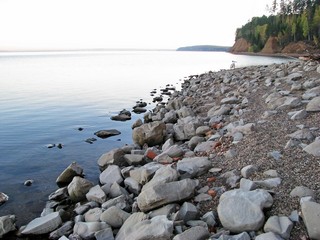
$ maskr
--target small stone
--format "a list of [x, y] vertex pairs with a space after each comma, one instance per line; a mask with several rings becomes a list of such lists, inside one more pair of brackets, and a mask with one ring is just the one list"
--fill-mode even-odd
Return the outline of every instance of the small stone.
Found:
[[291, 230], [292, 230], [293, 226], [293, 224], [288, 217], [284, 216], [278, 217], [280, 216], [271, 216], [267, 221], [264, 227], [264, 231], [267, 232], [271, 232], [275, 233], [279, 235], [283, 238], [285, 239], [289, 239]]
[[9, 199], [8, 195], [4, 194], [6, 193], [0, 192], [0, 206], [4, 203], [9, 200]]
[[253, 165], [249, 165], [244, 167], [241, 169], [241, 174], [244, 178], [248, 178], [250, 177], [257, 171], [257, 167]]
[[300, 197], [310, 196], [314, 197], [314, 191], [304, 186], [297, 186], [299, 187], [295, 187], [290, 193], [290, 196], [294, 197], [298, 197], [302, 198]]
[[1, 216], [0, 219], [0, 238], [1, 238], [6, 234], [12, 231], [16, 230], [16, 228], [15, 223], [16, 219], [15, 215], [8, 215], [4, 216]]

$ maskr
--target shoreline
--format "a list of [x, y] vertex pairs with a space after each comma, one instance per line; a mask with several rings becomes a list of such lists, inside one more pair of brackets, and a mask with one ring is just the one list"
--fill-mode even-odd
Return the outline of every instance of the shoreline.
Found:
[[[309, 130], [314, 136], [319, 136], [319, 130], [310, 130], [316, 123], [319, 113], [309, 113], [302, 118], [291, 121], [288, 117], [288, 112], [305, 108], [308, 103], [300, 101], [298, 105], [289, 101], [286, 106], [281, 105], [270, 108], [269, 103], [260, 97], [267, 93], [272, 93], [276, 81], [283, 91], [287, 91], [288, 86], [284, 79], [295, 73], [294, 69], [300, 65], [305, 67], [305, 75], [291, 81], [305, 84], [304, 77], [312, 78], [319, 75], [316, 71], [316, 65], [308, 65], [304, 63], [291, 63], [289, 67], [289, 75], [278, 65], [273, 67], [269, 66], [255, 66], [217, 72], [204, 73], [196, 77], [192, 77], [184, 81], [181, 92], [174, 92], [171, 99], [167, 104], [156, 107], [154, 111], [145, 115], [144, 122], [136, 122], [133, 132], [135, 145], [112, 150], [99, 158], [98, 165], [103, 171], [100, 175], [100, 185], [94, 186], [97, 193], [88, 194], [93, 187], [90, 183], [77, 176], [82, 176], [78, 167], [71, 167], [72, 174], [69, 178], [67, 186], [71, 184], [71, 180], [84, 181], [83, 186], [88, 184], [88, 188], [82, 196], [82, 200], [97, 202], [99, 205], [77, 204], [88, 209], [102, 208], [100, 215], [111, 207], [103, 207], [107, 200], [106, 195], [110, 201], [122, 195], [129, 197], [130, 201], [137, 197], [137, 205], [144, 213], [161, 206], [148, 205], [144, 195], [146, 180], [141, 179], [141, 174], [138, 178], [130, 171], [154, 171], [145, 179], [154, 179], [160, 169], [169, 176], [162, 187], [179, 183], [174, 189], [178, 191], [184, 179], [189, 179], [189, 188], [193, 190], [190, 196], [172, 202], [183, 202], [194, 205], [203, 219], [205, 214], [217, 211], [220, 195], [241, 187], [240, 178], [259, 184], [260, 188], [270, 190], [278, 193], [273, 195], [275, 207], [268, 211], [268, 216], [274, 214], [289, 215], [292, 206], [296, 205], [295, 200], [287, 196], [289, 190], [292, 190], [292, 184], [298, 183], [306, 185], [311, 189], [316, 190], [316, 185], [303, 178], [292, 182], [292, 178], [304, 177], [291, 172], [292, 176], [284, 171], [282, 164], [278, 165], [277, 158], [287, 163], [289, 156], [303, 156], [303, 158], [318, 161], [317, 157], [313, 158], [297, 146], [290, 155], [284, 147], [287, 143], [275, 141], [257, 152], [252, 153], [252, 149], [247, 147], [260, 147], [255, 144], [262, 140], [257, 137], [268, 133], [268, 128], [275, 131], [266, 138], [271, 140], [276, 131], [280, 131], [282, 141], [285, 136], [284, 131], [295, 131], [295, 124], [306, 121]], [[176, 230], [172, 232], [173, 223], [178, 220], [182, 222], [181, 229], [193, 229], [181, 215], [182, 210], [177, 212], [181, 219], [172, 219], [173, 215], [166, 213], [166, 218], [157, 218], [154, 225], [168, 226], [167, 239], [171, 239], [172, 235], [184, 234]], [[208, 227], [198, 226], [204, 235], [212, 236], [217, 233], [214, 229], [228, 230], [227, 224], [212, 224], [204, 220]], [[261, 183], [267, 177], [263, 175], [266, 170], [273, 170], [278, 171], [279, 176], [266, 179], [279, 178], [281, 183], [274, 183], [269, 186], [267, 182]], [[294, 95], [320, 85], [319, 81], [313, 80], [313, 86], [287, 93], [281, 96], [275, 95], [273, 97], [284, 104], [282, 97]], [[128, 207], [126, 202], [123, 214], [127, 216], [124, 222], [132, 216], [142, 215], [142, 211], [134, 211], [132, 203]], [[302, 228], [300, 223], [294, 222], [295, 226], [292, 232], [292, 236], [307, 235], [306, 230]], [[102, 222], [111, 223], [109, 218], [102, 221], [101, 216], [94, 223], [103, 230], [107, 228]], [[287, 127], [281, 130], [285, 126], [277, 126], [278, 117], [284, 123], [291, 123]], [[244, 174], [244, 168], [250, 165], [258, 167]], [[119, 184], [113, 187], [118, 189], [118, 194], [112, 193], [110, 188], [119, 180]], [[149, 187], [151, 188], [163, 183], [159, 178]], [[116, 224], [111, 229], [122, 229], [126, 224], [120, 225]], [[63, 195], [63, 201], [73, 195], [68, 191], [67, 195]], [[239, 89], [234, 88], [236, 81], [242, 82]], [[233, 171], [232, 179], [223, 175]], [[201, 161], [202, 167], [189, 159]], [[177, 207], [183, 209], [183, 204], [169, 210], [175, 212]], [[275, 82], [268, 78], [268, 74], [276, 78]], [[188, 170], [189, 166], [194, 166], [194, 173]], [[265, 150], [272, 152], [275, 156], [265, 157], [270, 153]], [[141, 132], [152, 136], [147, 139]], [[74, 212], [73, 203], [68, 211]], [[129, 165], [135, 169], [124, 170]], [[82, 220], [77, 226], [86, 225]], [[71, 233], [78, 232], [73, 226]], [[112, 183], [105, 176], [112, 177]], [[57, 198], [52, 198], [52, 201], [59, 199], [62, 195]], [[141, 222], [148, 216], [143, 215]], [[315, 198], [320, 192], [314, 192]], [[79, 199], [72, 199], [75, 204]], [[112, 175], [121, 172], [120, 176]], [[25, 232], [26, 236], [33, 233]], [[278, 116], [271, 111], [277, 111]], [[190, 220], [200, 220], [196, 217]], [[85, 211], [79, 215], [86, 215]], [[308, 143], [303, 139], [303, 144]], [[222, 217], [219, 212], [220, 222]], [[135, 222], [130, 222], [133, 227]], [[225, 85], [223, 87], [218, 80]], [[184, 189], [181, 193], [189, 190]], [[304, 166], [299, 167], [305, 170]], [[50, 208], [46, 211], [51, 212]]]

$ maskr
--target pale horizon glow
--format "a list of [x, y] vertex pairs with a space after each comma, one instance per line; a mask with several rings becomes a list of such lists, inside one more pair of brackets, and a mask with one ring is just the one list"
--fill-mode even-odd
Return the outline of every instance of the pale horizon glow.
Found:
[[179, 47], [195, 45], [209, 45], [232, 46], [234, 42], [236, 29], [247, 23], [253, 17], [267, 15], [266, 6], [271, 4], [273, 0], [226, 0], [222, 1], [212, 0], [134, 0], [49, 0], [0, 0], [0, 51], [32, 50], [79, 49], [119, 49], [123, 48], [144, 49], [175, 49]]

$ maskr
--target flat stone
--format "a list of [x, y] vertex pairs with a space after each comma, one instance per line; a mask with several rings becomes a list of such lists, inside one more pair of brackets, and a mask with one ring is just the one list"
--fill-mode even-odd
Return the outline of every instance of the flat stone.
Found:
[[55, 213], [51, 213], [43, 217], [36, 218], [30, 222], [29, 222], [25, 228], [21, 233], [24, 234], [35, 234], [33, 235], [45, 234], [51, 232], [59, 227], [62, 223], [61, 217], [60, 216], [58, 212], [53, 212]]
[[199, 176], [205, 173], [212, 167], [212, 163], [209, 161], [207, 157], [194, 157], [192, 158], [185, 158], [178, 162], [177, 165], [177, 170], [180, 174], [182, 179], [183, 178], [191, 178]]
[[315, 195], [313, 190], [310, 189], [304, 186], [299, 186], [295, 187], [290, 193], [290, 196], [294, 197], [298, 197], [302, 198], [303, 197], [310, 196], [314, 198]]
[[152, 186], [151, 186], [144, 190], [140, 193], [137, 199], [138, 206], [142, 212], [148, 211], [166, 204], [184, 200], [188, 199], [194, 195], [194, 191], [196, 187], [199, 183], [197, 180], [186, 179], [167, 183], [162, 183]]
[[268, 219], [264, 227], [264, 231], [267, 232], [271, 232], [275, 233], [279, 235], [283, 238], [285, 239], [289, 239], [291, 231], [293, 227], [293, 224], [289, 218], [285, 216], [273, 216], [269, 218]]
[[125, 153], [124, 158], [126, 161], [130, 166], [132, 165], [136, 166], [137, 165], [142, 165], [140, 164], [144, 163], [144, 155], [136, 154], [126, 154]]
[[113, 149], [108, 152], [101, 155], [97, 162], [100, 169], [102, 170], [106, 169], [108, 165], [112, 165], [125, 166], [127, 165], [127, 163], [124, 157], [125, 153], [121, 148], [117, 148]]
[[320, 140], [317, 140], [303, 148], [304, 151], [316, 157], [320, 157]]
[[156, 216], [164, 215], [168, 217], [169, 217], [169, 215], [176, 212], [178, 208], [179, 205], [177, 204], [170, 204], [166, 205], [160, 208], [153, 210], [148, 213], [149, 217], [152, 218]]
[[273, 188], [278, 187], [281, 183], [281, 178], [277, 177], [275, 178], [271, 178], [263, 180], [255, 181], [254, 182], [256, 185], [267, 188]]
[[320, 229], [319, 225], [320, 219], [320, 204], [313, 202], [308, 202], [303, 202], [301, 205], [302, 217], [307, 229], [309, 237], [312, 239], [316, 239], [319, 240], [320, 238]]
[[269, 233], [264, 233], [259, 235], [254, 239], [256, 240], [283, 240], [283, 238], [276, 234], [272, 232], [267, 232]]
[[121, 133], [121, 132], [115, 129], [112, 129], [108, 130], [100, 130], [94, 133], [97, 137], [104, 139], [112, 136], [120, 135]]
[[192, 228], [188, 229], [182, 233], [177, 235], [172, 239], [174, 240], [204, 240], [209, 238], [210, 234], [207, 228], [199, 226], [194, 226], [196, 227], [190, 227]]
[[74, 226], [74, 222], [72, 221], [68, 221], [66, 222], [60, 227], [54, 231], [50, 233], [49, 238], [50, 239], [58, 239], [60, 240], [61, 237], [65, 235], [67, 236], [67, 235], [71, 234]]

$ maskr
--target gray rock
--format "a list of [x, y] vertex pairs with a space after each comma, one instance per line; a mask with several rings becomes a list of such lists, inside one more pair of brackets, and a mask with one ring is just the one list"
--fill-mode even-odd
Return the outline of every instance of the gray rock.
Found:
[[148, 211], [166, 204], [175, 202], [188, 199], [193, 196], [195, 188], [199, 183], [197, 180], [185, 179], [184, 180], [167, 183], [162, 183], [152, 186], [151, 186], [144, 190], [140, 193], [137, 199], [138, 206], [142, 212]]
[[278, 177], [279, 176], [276, 170], [269, 169], [271, 170], [264, 171], [263, 174], [264, 176], [269, 177]]
[[101, 184], [106, 185], [105, 187], [111, 187], [111, 185], [115, 182], [116, 182], [120, 184], [124, 181], [123, 180], [119, 166], [115, 165], [110, 165], [100, 174], [99, 179]]
[[206, 134], [207, 133], [211, 130], [209, 126], [199, 126], [196, 130], [196, 135], [198, 136], [202, 136], [203, 138]]
[[122, 150], [124, 149], [116, 148], [117, 149], [113, 149], [106, 153], [101, 156], [98, 160], [98, 165], [102, 171], [108, 167], [108, 165], [112, 165], [112, 164], [120, 166], [126, 166], [127, 164], [127, 163], [124, 158], [125, 152]]
[[100, 217], [102, 213], [102, 209], [98, 207], [92, 209], [90, 209], [84, 214], [85, 222], [98, 222], [100, 221]]
[[201, 143], [197, 144], [193, 150], [196, 153], [208, 153], [213, 150], [213, 148], [216, 144], [216, 142], [212, 141], [205, 141], [207, 142], [202, 141]]
[[313, 141], [315, 138], [313, 134], [309, 129], [305, 128], [304, 128], [300, 130], [297, 130], [297, 131], [293, 133], [288, 135], [290, 138], [298, 140], [304, 140]]
[[93, 201], [97, 202], [101, 204], [105, 202], [106, 200], [106, 195], [102, 189], [101, 189], [99, 185], [95, 185], [97, 186], [92, 187], [86, 195], [87, 200], [89, 201]]
[[242, 189], [248, 191], [254, 190], [258, 188], [257, 184], [255, 184], [255, 182], [245, 178], [242, 178], [240, 181], [240, 189]]
[[110, 228], [110, 226], [104, 222], [76, 222], [73, 229], [73, 233], [78, 235], [83, 239], [90, 239], [94, 238], [95, 233], [104, 229]]
[[4, 194], [6, 193], [0, 192], [0, 206], [4, 203], [9, 200], [9, 199], [8, 195]]
[[319, 217], [320, 215], [320, 204], [313, 202], [308, 202], [303, 202], [301, 205], [302, 216], [303, 220], [308, 232], [309, 237], [312, 239], [320, 239]]
[[207, 223], [206, 224], [209, 226], [207, 227], [213, 227], [217, 225], [217, 220], [213, 212], [211, 211], [206, 213], [201, 217], [202, 222], [203, 221]]
[[148, 188], [156, 185], [161, 183], [165, 183], [172, 182], [178, 180], [178, 173], [176, 169], [172, 168], [172, 166], [168, 165], [158, 169], [155, 173], [155, 174], [151, 180], [143, 186], [142, 191], [146, 190]]
[[121, 195], [119, 196], [111, 199], [102, 204], [102, 206], [100, 206], [104, 209], [107, 209], [111, 207], [111, 206], [115, 206], [123, 210], [129, 208], [128, 198], [129, 199], [126, 195]]
[[130, 177], [134, 178], [136, 181], [143, 185], [147, 182], [149, 181], [152, 176], [159, 168], [163, 167], [164, 166], [158, 163], [152, 162], [151, 163], [145, 164], [143, 167], [137, 168], [134, 169], [129, 172]]
[[298, 120], [305, 119], [307, 116], [307, 111], [304, 109], [297, 111], [288, 113], [288, 116], [289, 114], [291, 120]]
[[54, 212], [43, 217], [36, 218], [29, 222], [25, 228], [21, 233], [24, 234], [35, 234], [33, 235], [45, 234], [51, 232], [59, 227], [62, 223], [61, 217], [60, 216], [58, 212]]
[[109, 197], [114, 198], [118, 197], [119, 196], [124, 195], [129, 196], [129, 193], [127, 192], [125, 188], [121, 187], [117, 182], [114, 182], [111, 186], [109, 192], [108, 191]]
[[171, 214], [176, 212], [178, 208], [178, 204], [169, 204], [167, 205], [166, 205], [160, 208], [153, 210], [148, 213], [149, 217], [152, 218], [156, 216], [164, 215], [168, 217], [170, 216], [168, 215], [172, 215]]
[[314, 197], [315, 196], [314, 191], [304, 186], [299, 186], [295, 187], [290, 193], [290, 196], [295, 197], [300, 197], [300, 198], [308, 196]]
[[126, 154], [125, 153], [124, 158], [129, 165], [132, 166], [141, 165], [145, 162], [144, 157], [144, 155], [136, 154]]
[[77, 202], [82, 200], [86, 198], [86, 195], [89, 191], [92, 186], [93, 188], [93, 183], [86, 179], [77, 176], [75, 177], [74, 177], [72, 181], [68, 186], [68, 193], [70, 198], [73, 202]]
[[278, 187], [281, 183], [281, 178], [277, 177], [275, 178], [271, 178], [263, 180], [255, 181], [254, 182], [256, 185], [267, 188], [273, 188]]
[[196, 226], [194, 227], [190, 227], [192, 228], [188, 229], [182, 233], [177, 235], [172, 239], [175, 240], [207, 240], [210, 235], [208, 229], [200, 226]]
[[279, 235], [283, 238], [285, 239], [289, 239], [291, 231], [293, 227], [293, 224], [288, 217], [284, 216], [273, 216], [269, 218], [268, 219], [264, 227], [264, 231], [267, 232], [271, 232], [275, 233]]
[[95, 233], [94, 236], [96, 240], [114, 240], [114, 237], [113, 232], [111, 228], [107, 228], [102, 230], [101, 230]]
[[175, 220], [183, 220], [185, 223], [191, 220], [194, 220], [199, 219], [200, 215], [199, 216], [199, 211], [192, 203], [188, 202], [184, 202], [181, 207], [176, 216]]
[[67, 236], [67, 235], [71, 234], [74, 226], [74, 223], [72, 221], [68, 221], [64, 223], [61, 227], [50, 233], [49, 238], [50, 239], [57, 239], [65, 235]]
[[16, 221], [15, 216], [16, 215], [8, 215], [4, 216], [1, 216], [0, 219], [0, 238], [1, 238], [6, 234], [12, 231], [16, 230], [15, 221]]
[[163, 143], [165, 137], [166, 127], [165, 123], [158, 121], [154, 122], [148, 123], [134, 129], [133, 130], [132, 136], [133, 142], [141, 146], [145, 144], [149, 145], [147, 146], [152, 146], [159, 145]]
[[161, 120], [165, 123], [173, 123], [173, 124], [177, 122], [178, 118], [178, 116], [175, 110], [170, 110], [169, 112], [165, 113], [164, 118]]
[[231, 170], [233, 171], [229, 171], [219, 176], [219, 178], [224, 178], [226, 182], [226, 184], [228, 184], [231, 188], [235, 188], [237, 185], [237, 184], [241, 177], [240, 178], [239, 174], [237, 170]]
[[212, 200], [212, 196], [208, 194], [202, 193], [198, 194], [198, 195], [194, 197], [194, 201], [197, 203], [208, 201], [211, 201]]
[[283, 240], [283, 238], [282, 238], [278, 235], [272, 232], [267, 232], [269, 233], [264, 233], [259, 235], [254, 239], [256, 240]]
[[320, 110], [320, 96], [318, 97], [313, 98], [307, 105], [306, 108], [307, 113], [308, 112], [319, 112]]
[[132, 125], [131, 128], [133, 129], [137, 127], [139, 127], [143, 125], [143, 123], [141, 119], [137, 119]]
[[224, 228], [234, 232], [255, 231], [261, 228], [264, 222], [264, 216], [263, 209], [269, 207], [273, 204], [273, 200], [271, 196], [267, 191], [259, 189], [252, 191], [246, 191], [239, 189], [226, 192], [222, 194], [219, 200], [218, 211], [219, 218]]
[[248, 165], [244, 167], [241, 170], [241, 175], [245, 178], [249, 178], [258, 170], [256, 166], [252, 165]]
[[130, 192], [135, 194], [138, 195], [140, 193], [141, 189], [141, 185], [134, 179], [130, 177], [129, 177], [124, 180], [124, 183], [126, 187]]
[[173, 230], [173, 223], [166, 218], [166, 216], [157, 216], [149, 220], [146, 219], [146, 216], [141, 213], [136, 213], [140, 215], [133, 214], [131, 217], [129, 217], [125, 223], [120, 229], [115, 239], [118, 240], [133, 240], [131, 239], [140, 240], [153, 239], [170, 240], [172, 236]]
[[107, 223], [109, 225], [114, 228], [120, 228], [126, 220], [126, 219], [130, 217], [130, 214], [126, 212], [115, 206], [112, 206], [102, 213], [100, 217], [100, 220]]
[[194, 113], [191, 108], [184, 106], [182, 107], [181, 108], [176, 111], [178, 112], [176, 112], [179, 118], [182, 119], [180, 118], [185, 118], [190, 116], [194, 116]]
[[185, 158], [178, 162], [177, 165], [177, 170], [180, 174], [182, 179], [183, 178], [192, 178], [198, 176], [199, 176], [205, 173], [212, 167], [212, 163], [209, 161], [207, 157], [195, 157], [191, 158]]
[[73, 177], [78, 176], [83, 176], [83, 169], [75, 162], [73, 162], [62, 172], [56, 180], [56, 182], [59, 186], [62, 185], [68, 184], [72, 181]]
[[53, 200], [60, 201], [67, 198], [68, 196], [68, 192], [67, 187], [63, 187], [58, 189], [54, 192], [50, 194], [48, 198], [49, 200]]
[[310, 154], [316, 157], [320, 157], [320, 140], [315, 140], [315, 141], [303, 148], [303, 150], [309, 154]]
[[111, 129], [109, 130], [100, 130], [94, 133], [97, 137], [99, 137], [103, 139], [113, 136], [115, 136], [121, 134], [121, 132], [115, 129]]
[[227, 97], [229, 98], [224, 98], [221, 100], [221, 104], [235, 104], [239, 103], [239, 99], [235, 97]]

